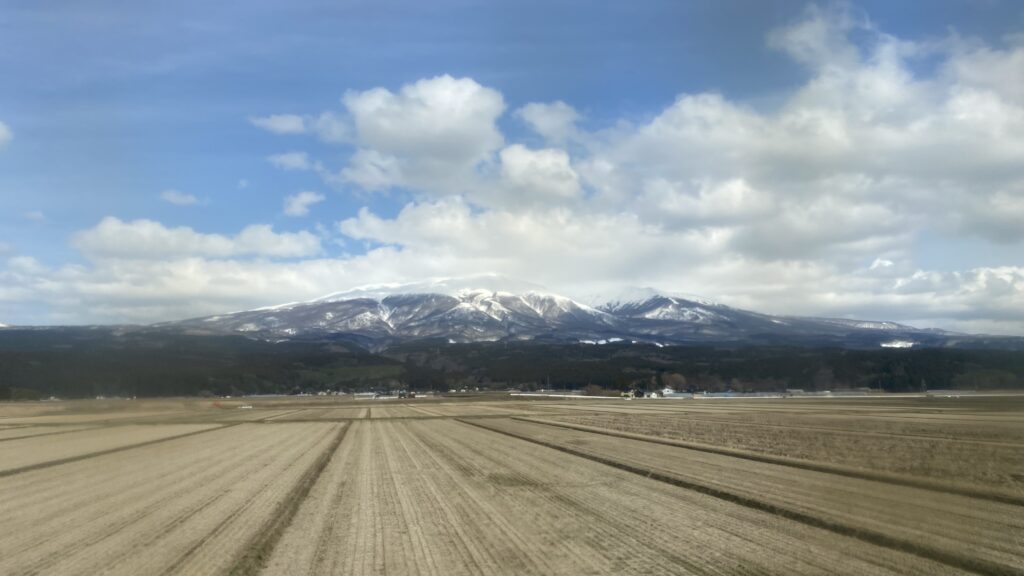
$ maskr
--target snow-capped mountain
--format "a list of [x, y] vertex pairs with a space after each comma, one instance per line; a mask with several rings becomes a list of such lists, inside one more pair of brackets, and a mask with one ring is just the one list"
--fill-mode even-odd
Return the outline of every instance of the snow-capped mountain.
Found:
[[438, 337], [457, 342], [490, 341], [505, 339], [530, 339], [550, 334], [586, 336], [613, 331], [616, 319], [613, 315], [562, 296], [541, 291], [534, 285], [518, 283], [519, 292], [497, 289], [497, 282], [508, 285], [501, 277], [488, 276], [463, 279], [448, 279], [412, 284], [371, 286], [333, 294], [308, 302], [286, 304], [170, 324], [200, 331], [246, 333], [269, 338], [349, 334], [373, 340]]
[[660, 292], [647, 287], [587, 298], [588, 304], [544, 290], [541, 286], [493, 275], [463, 278], [436, 279], [420, 283], [377, 285], [332, 294], [312, 300], [160, 325], [200, 333], [236, 333], [271, 340], [343, 337], [379, 346], [410, 339], [441, 338], [453, 343], [537, 339], [576, 342], [607, 342], [624, 341], [660, 343], [793, 344], [876, 346], [895, 341], [940, 346], [944, 334], [889, 322], [774, 316], [738, 309], [702, 299]]

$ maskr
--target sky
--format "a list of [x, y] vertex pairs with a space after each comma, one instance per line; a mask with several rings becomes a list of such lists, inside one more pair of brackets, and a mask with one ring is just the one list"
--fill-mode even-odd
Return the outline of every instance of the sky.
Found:
[[582, 1], [484, 1], [174, 2], [0, 0], [0, 324], [153, 323], [307, 299], [368, 284], [498, 272], [577, 298], [636, 285], [696, 295], [759, 312], [891, 320], [952, 330], [1024, 335], [1024, 4], [1011, 0], [937, 0], [924, 2], [644, 1], [598, 5]]

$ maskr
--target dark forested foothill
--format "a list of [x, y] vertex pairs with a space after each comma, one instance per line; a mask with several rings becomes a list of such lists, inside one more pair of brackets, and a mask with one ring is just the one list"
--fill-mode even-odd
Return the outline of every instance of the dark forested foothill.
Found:
[[235, 395], [265, 393], [297, 393], [307, 390], [343, 386], [371, 385], [402, 372], [400, 363], [343, 343], [315, 344], [259, 341], [236, 336], [196, 336], [138, 331], [123, 333], [116, 330], [69, 328], [60, 329], [6, 330], [0, 333], [0, 398], [14, 390], [34, 390], [45, 396], [70, 397], [117, 396]]
[[284, 394], [400, 388], [435, 390], [462, 388], [533, 390], [543, 388], [610, 390], [673, 388], [680, 391], [743, 392], [776, 391], [797, 388], [807, 391], [869, 389], [899, 392], [935, 389], [997, 389], [1024, 388], [1024, 351], [927, 348], [859, 350], [823, 348], [753, 346], [734, 348], [703, 346], [664, 346], [622, 343], [598, 345], [535, 342], [458, 344], [428, 340], [409, 342], [373, 353], [346, 341], [298, 341], [270, 342], [235, 336], [199, 336], [152, 331], [105, 328], [14, 329], [0, 332], [0, 399], [33, 399], [41, 397], [146, 396]]

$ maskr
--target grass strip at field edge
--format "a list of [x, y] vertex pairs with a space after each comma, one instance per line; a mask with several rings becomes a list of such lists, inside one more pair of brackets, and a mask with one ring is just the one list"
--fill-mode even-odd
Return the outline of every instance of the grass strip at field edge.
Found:
[[[549, 448], [648, 478], [791, 520], [810, 526], [827, 530], [840, 535], [854, 538], [872, 544], [911, 554], [967, 571], [988, 576], [1024, 576], [1024, 571], [986, 560], [955, 554], [943, 549], [894, 537], [872, 530], [858, 528], [721, 489], [652, 470], [635, 466], [610, 458], [592, 454], [563, 445], [488, 427], [483, 424], [459, 419], [458, 422]], [[518, 420], [530, 421], [526, 419], [514, 418]]]
[[345, 423], [338, 431], [334, 439], [324, 451], [303, 475], [287, 497], [282, 500], [273, 514], [269, 523], [243, 548], [244, 552], [237, 560], [228, 573], [233, 576], [243, 576], [257, 573], [265, 567], [275, 548], [305, 499], [332, 459], [353, 424]]
[[1019, 506], [1024, 506], [1024, 497], [1013, 494], [982, 489], [976, 487], [957, 485], [926, 479], [796, 459], [762, 454], [673, 439], [633, 433], [591, 426], [526, 417], [513, 416], [509, 419], [575, 430], [671, 446], [766, 463], [866, 480], [875, 481], [952, 494]]
[[63, 458], [0, 471], [0, 478], [22, 473], [83, 460], [156, 444], [219, 430], [224, 430], [242, 423], [233, 423], [194, 431], [182, 434], [160, 438], [139, 443]]

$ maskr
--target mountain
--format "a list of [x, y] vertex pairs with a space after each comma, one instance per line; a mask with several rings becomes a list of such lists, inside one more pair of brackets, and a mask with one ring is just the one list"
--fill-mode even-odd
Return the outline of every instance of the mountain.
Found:
[[[664, 344], [781, 345], [826, 346], [863, 348], [929, 346], [992, 346], [991, 338], [920, 329], [892, 322], [782, 316], [775, 316], [734, 308], [699, 298], [669, 294], [646, 288], [586, 298], [589, 304], [543, 290], [540, 286], [495, 275], [487, 275], [404, 284], [375, 285], [337, 293], [313, 300], [158, 325], [159, 329], [201, 334], [243, 334], [263, 340], [341, 339], [376, 349], [415, 339], [443, 339], [451, 343], [498, 341], [532, 341], [600, 343], [623, 341]], [[1021, 347], [1019, 339], [1011, 339], [1015, 348]], [[997, 347], [1003, 347], [1004, 339], [997, 339]]]
[[533, 289], [533, 285], [520, 284], [521, 293], [497, 289], [494, 277], [473, 277], [468, 285], [465, 281], [441, 280], [417, 284], [372, 286], [329, 295], [310, 302], [294, 303], [161, 325], [197, 332], [222, 333], [244, 333], [267, 339], [307, 338], [349, 334], [355, 340], [385, 342], [414, 338], [444, 338], [454, 342], [472, 342], [506, 340], [529, 340], [544, 336], [564, 339], [614, 336], [619, 333], [615, 316], [565, 297]]

